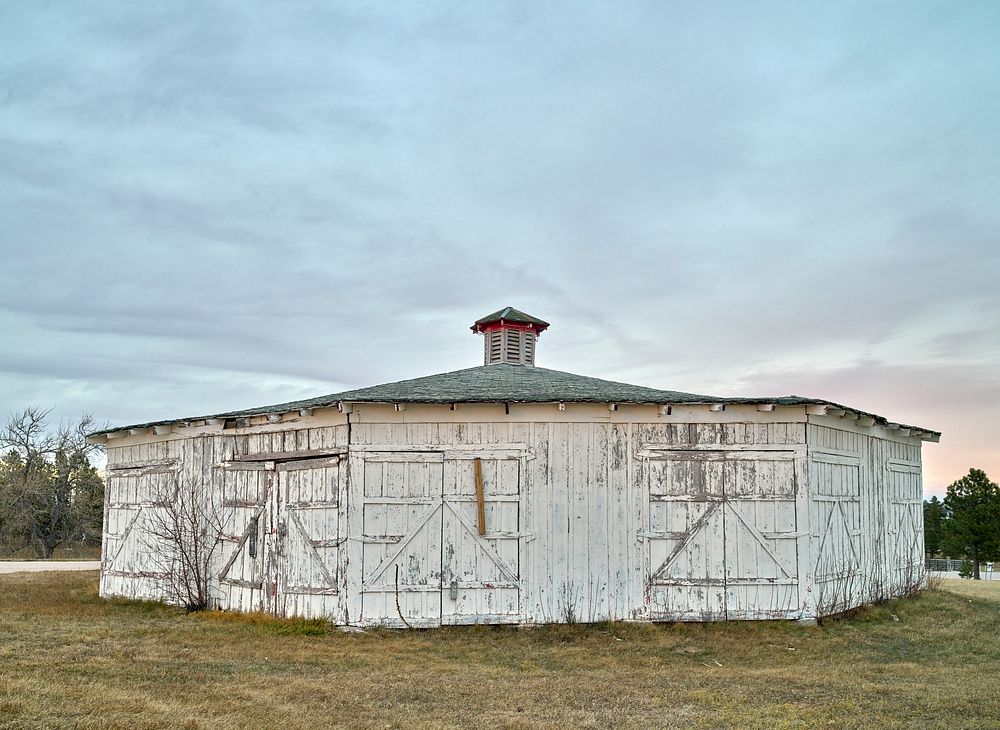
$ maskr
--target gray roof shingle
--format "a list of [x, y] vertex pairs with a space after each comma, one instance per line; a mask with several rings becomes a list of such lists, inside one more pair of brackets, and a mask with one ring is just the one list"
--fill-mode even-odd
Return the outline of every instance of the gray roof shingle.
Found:
[[711, 397], [638, 386], [537, 367], [508, 364], [494, 364], [369, 387], [337, 394], [338, 400], [357, 402], [445, 403], [460, 402], [601, 402], [642, 403], [715, 402]]
[[705, 403], [772, 403], [778, 405], [820, 404], [855, 412], [874, 418], [877, 423], [886, 424], [888, 419], [824, 400], [791, 396], [756, 398], [724, 398], [644, 387], [532, 366], [505, 364], [493, 364], [331, 394], [320, 397], [242, 410], [181, 419], [164, 420], [97, 431], [94, 435], [131, 428], [143, 428], [177, 422], [216, 418], [235, 418], [333, 406], [342, 402], [367, 403], [588, 403], [700, 404]]

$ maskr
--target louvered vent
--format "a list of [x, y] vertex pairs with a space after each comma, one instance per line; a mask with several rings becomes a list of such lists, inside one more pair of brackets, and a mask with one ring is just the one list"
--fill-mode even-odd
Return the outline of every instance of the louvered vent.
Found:
[[530, 365], [534, 365], [535, 334], [532, 332], [523, 332], [523, 352], [524, 364]]
[[486, 353], [485, 364], [497, 363], [502, 362], [503, 349], [502, 347], [503, 343], [502, 338], [503, 334], [503, 330], [495, 330], [487, 334], [486, 339], [487, 351]]
[[537, 337], [549, 326], [546, 322], [509, 307], [476, 321], [472, 327], [473, 331], [484, 335], [484, 365], [498, 364], [534, 365]]
[[510, 329], [505, 332], [505, 346], [504, 361], [511, 364], [523, 364], [523, 359], [521, 349], [521, 332], [518, 330]]
[[504, 363], [522, 365], [534, 365], [535, 340], [536, 336], [533, 332], [518, 329], [504, 328], [487, 332], [485, 336], [485, 351], [484, 364]]

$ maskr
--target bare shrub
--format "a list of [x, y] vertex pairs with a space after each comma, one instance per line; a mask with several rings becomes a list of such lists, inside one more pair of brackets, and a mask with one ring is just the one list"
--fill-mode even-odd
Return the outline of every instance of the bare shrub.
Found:
[[577, 606], [579, 599], [578, 591], [568, 579], [563, 586], [562, 593], [563, 613], [562, 618], [564, 623], [572, 625], [579, 622], [579, 615], [577, 611]]
[[218, 553], [226, 537], [225, 526], [229, 520], [229, 511], [218, 504], [213, 492], [199, 489], [197, 484], [178, 485], [172, 496], [153, 504], [149, 509], [145, 536], [146, 546], [161, 575], [167, 600], [183, 607], [190, 612], [209, 608], [212, 571]]
[[898, 598], [911, 597], [928, 586], [928, 576], [921, 561], [912, 561], [907, 564], [901, 580], [898, 584], [878, 566], [872, 573], [863, 574], [858, 572], [843, 575], [843, 579], [825, 586], [817, 602], [817, 615], [820, 622], [841, 617], [852, 615], [865, 606], [877, 606]]
[[944, 579], [941, 575], [932, 574], [928, 572], [925, 578], [925, 590], [938, 591], [944, 589]]

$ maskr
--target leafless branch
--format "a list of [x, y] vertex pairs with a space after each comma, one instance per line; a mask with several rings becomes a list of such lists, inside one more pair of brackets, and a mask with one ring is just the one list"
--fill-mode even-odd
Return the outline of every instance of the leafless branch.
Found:
[[162, 495], [161, 500], [145, 510], [149, 512], [144, 533], [145, 546], [164, 579], [168, 600], [185, 607], [189, 611], [203, 610], [209, 606], [212, 571], [216, 556], [225, 538], [225, 527], [229, 518], [227, 510], [219, 508], [210, 492], [206, 494], [192, 484], [178, 485], [172, 495]]

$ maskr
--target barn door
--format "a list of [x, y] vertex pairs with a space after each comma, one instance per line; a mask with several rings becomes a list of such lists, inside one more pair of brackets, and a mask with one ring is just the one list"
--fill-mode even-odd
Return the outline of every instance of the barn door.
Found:
[[[499, 458], [446, 460], [443, 500], [441, 578], [442, 587], [441, 620], [443, 624], [516, 623], [519, 619], [519, 545], [520, 460]], [[476, 461], [479, 461], [484, 497], [483, 510], [485, 533], [479, 534], [477, 484], [475, 471]]]
[[273, 491], [274, 466], [272, 462], [246, 463], [227, 463], [218, 468], [217, 476], [221, 484], [225, 525], [222, 548], [223, 567], [219, 572], [219, 608], [243, 611], [265, 611], [264, 568], [265, 533], [270, 515], [265, 514]]
[[648, 527], [640, 536], [645, 538], [648, 549], [648, 599], [652, 620], [672, 620], [706, 621], [725, 618], [725, 592], [724, 495], [722, 462], [715, 453], [681, 452], [665, 452], [645, 462], [649, 491]]
[[861, 457], [856, 455], [810, 450], [811, 527], [812, 554], [814, 558], [813, 575], [816, 588], [817, 610], [820, 616], [836, 613], [862, 603], [865, 590], [861, 567]]
[[217, 473], [221, 483], [224, 528], [221, 570], [219, 574], [219, 607], [241, 611], [265, 611], [279, 615], [339, 618], [338, 596], [340, 568], [339, 552], [341, 528], [339, 506], [340, 456], [300, 460], [227, 462], [221, 465]]
[[129, 596], [139, 598], [158, 598], [164, 594], [163, 582], [169, 575], [173, 567], [173, 547], [162, 542], [154, 533], [162, 520], [162, 502], [172, 498], [177, 486], [177, 460], [162, 460], [143, 462], [131, 462], [126, 465], [109, 467], [107, 478], [107, 493], [101, 577], [101, 595]]
[[362, 593], [361, 622], [394, 626], [436, 626], [441, 624], [516, 623], [520, 615], [519, 575], [521, 539], [519, 530], [520, 462], [517, 458], [490, 457], [478, 459], [483, 484], [485, 532], [480, 534], [474, 454], [448, 459], [440, 452], [369, 452], [362, 457], [361, 532]]
[[922, 582], [924, 549], [923, 545], [921, 465], [891, 458], [886, 466], [889, 498], [886, 521], [888, 564], [892, 573], [890, 578], [895, 591], [912, 589]]
[[412, 452], [365, 453], [362, 464], [361, 526], [362, 558], [362, 622], [396, 626], [438, 626], [441, 621], [441, 574], [444, 458], [442, 453]]
[[277, 512], [278, 516], [277, 607], [280, 614], [288, 616], [323, 617], [338, 620], [340, 611], [339, 598], [342, 534], [340, 511], [340, 456], [288, 461], [277, 464]]
[[652, 620], [686, 620], [703, 621], [730, 618], [792, 618], [801, 615], [798, 572], [796, 493], [793, 452], [717, 450], [665, 450], [653, 453], [645, 464], [649, 491], [648, 526], [640, 535], [648, 544], [648, 595]]
[[725, 496], [726, 617], [730, 619], [798, 618], [802, 612], [799, 588], [797, 541], [803, 535], [797, 531], [795, 463], [792, 452], [766, 451], [727, 451], [723, 466], [723, 484]]

